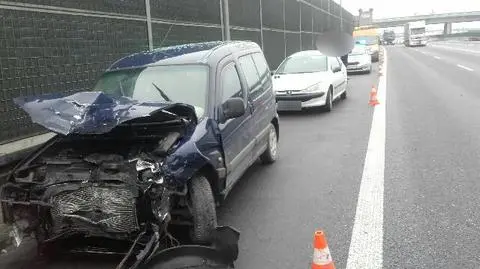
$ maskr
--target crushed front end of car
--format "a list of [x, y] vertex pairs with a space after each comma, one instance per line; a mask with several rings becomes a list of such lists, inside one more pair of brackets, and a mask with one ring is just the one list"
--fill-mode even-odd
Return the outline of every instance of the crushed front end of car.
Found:
[[176, 177], [179, 158], [174, 154], [188, 139], [197, 122], [194, 109], [186, 104], [155, 104], [139, 103], [130, 99], [112, 97], [100, 92], [83, 92], [68, 96], [48, 96], [16, 99], [15, 102], [31, 116], [33, 121], [57, 133], [57, 135], [17, 165], [0, 191], [4, 222], [12, 224], [17, 247], [32, 239], [36, 241], [41, 255], [65, 251], [76, 253], [115, 254], [124, 255], [117, 268], [138, 268], [144, 265], [160, 251], [180, 247], [182, 241], [171, 234], [172, 209], [183, 202], [187, 191], [186, 182]]

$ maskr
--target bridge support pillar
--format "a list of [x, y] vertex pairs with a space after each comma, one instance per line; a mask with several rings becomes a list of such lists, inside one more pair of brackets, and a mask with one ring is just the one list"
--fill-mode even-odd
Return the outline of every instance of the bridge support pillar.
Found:
[[452, 34], [452, 23], [450, 22], [446, 22], [448, 23], [444, 23], [444, 29], [443, 33], [444, 35], [448, 35]]

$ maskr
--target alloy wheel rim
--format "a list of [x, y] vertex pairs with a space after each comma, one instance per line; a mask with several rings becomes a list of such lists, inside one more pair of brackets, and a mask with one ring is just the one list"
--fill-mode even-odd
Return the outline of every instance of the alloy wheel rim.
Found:
[[274, 128], [271, 128], [270, 131], [269, 136], [270, 152], [272, 156], [272, 157], [276, 157], [277, 151], [277, 143], [276, 132]]

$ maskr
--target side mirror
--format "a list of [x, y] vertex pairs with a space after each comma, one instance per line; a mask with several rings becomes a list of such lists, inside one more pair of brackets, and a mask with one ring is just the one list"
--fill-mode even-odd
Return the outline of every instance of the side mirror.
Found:
[[332, 70], [334, 73], [339, 72], [341, 71], [341, 67], [336, 67]]
[[223, 121], [239, 117], [245, 114], [246, 110], [245, 108], [245, 104], [242, 98], [238, 97], [234, 97], [225, 101], [222, 106], [223, 114]]

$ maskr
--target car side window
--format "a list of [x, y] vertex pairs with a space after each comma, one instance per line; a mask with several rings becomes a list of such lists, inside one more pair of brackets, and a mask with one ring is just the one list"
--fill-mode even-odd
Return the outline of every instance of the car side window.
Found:
[[252, 55], [254, 62], [257, 68], [257, 70], [261, 77], [265, 76], [263, 75], [267, 75], [271, 72], [270, 71], [269, 67], [264, 57], [261, 53], [256, 53]]
[[341, 67], [343, 63], [339, 57], [336, 57], [336, 59], [340, 67]]
[[222, 104], [230, 98], [235, 97], [239, 97], [244, 98], [244, 94], [241, 85], [240, 79], [236, 68], [234, 63], [232, 62], [225, 67], [222, 71], [221, 76], [222, 99]]
[[242, 69], [245, 75], [246, 80], [248, 85], [249, 92], [255, 90], [255, 86], [258, 86], [260, 78], [253, 60], [251, 56], [252, 55], [246, 55], [238, 58]]
[[334, 68], [338, 68], [341, 67], [341, 66], [337, 58], [335, 57], [330, 57], [330, 66], [332, 71], [336, 69]]

